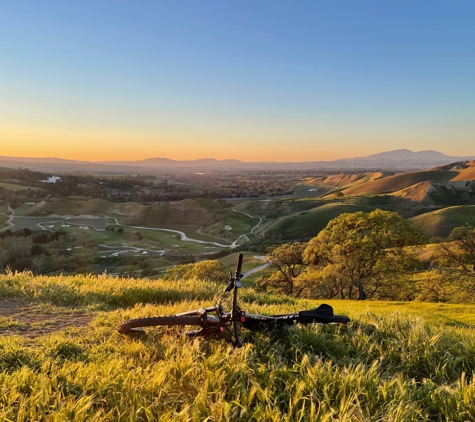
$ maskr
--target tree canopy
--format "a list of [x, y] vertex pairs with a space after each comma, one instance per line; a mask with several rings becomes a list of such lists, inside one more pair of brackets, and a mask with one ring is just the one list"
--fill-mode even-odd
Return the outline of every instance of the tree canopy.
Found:
[[348, 214], [343, 214], [332, 220], [328, 224], [315, 238], [311, 239], [306, 248], [303, 255], [305, 261], [312, 266], [314, 277], [329, 280], [342, 298], [350, 298], [365, 299], [369, 297], [376, 297], [386, 290], [391, 289], [408, 269], [414, 269], [418, 261], [413, 252], [405, 246], [420, 244], [423, 239], [422, 235], [412, 222], [404, 220], [398, 213], [380, 210], [376, 210], [370, 213], [360, 212]]
[[195, 263], [177, 265], [171, 268], [167, 269], [165, 279], [173, 279], [175, 280], [196, 278], [202, 280], [214, 282], [227, 282], [229, 277], [229, 270], [227, 266], [219, 261], [215, 260], [204, 260], [199, 262]]
[[439, 243], [436, 256], [439, 262], [439, 266], [447, 273], [448, 272], [455, 283], [460, 288], [471, 293], [475, 293], [475, 229], [467, 226], [459, 227], [454, 229], [449, 237], [449, 242]]

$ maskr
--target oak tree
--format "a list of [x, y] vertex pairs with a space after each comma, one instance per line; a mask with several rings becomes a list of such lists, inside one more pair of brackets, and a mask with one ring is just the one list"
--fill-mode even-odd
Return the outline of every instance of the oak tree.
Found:
[[265, 261], [274, 272], [271, 275], [262, 277], [255, 282], [259, 285], [265, 287], [277, 293], [282, 293], [295, 296], [301, 296], [305, 289], [308, 287], [307, 280], [302, 278], [303, 284], [295, 281], [305, 270], [302, 254], [306, 245], [295, 241], [295, 243], [286, 243], [278, 247], [266, 255]]
[[311, 265], [316, 273], [323, 272], [327, 277], [331, 277], [332, 283], [337, 286], [340, 298], [356, 298], [362, 300], [368, 297], [376, 297], [384, 295], [384, 291], [392, 290], [391, 283], [397, 283], [405, 272], [416, 267], [418, 261], [414, 253], [405, 246], [420, 244], [424, 237], [411, 221], [403, 219], [398, 213], [380, 210], [376, 210], [370, 213], [361, 212], [343, 214], [332, 220], [328, 224], [315, 238], [311, 239], [303, 255], [306, 262]]
[[460, 288], [472, 294], [475, 293], [475, 229], [467, 226], [455, 228], [449, 236], [449, 242], [441, 243], [437, 245], [436, 258], [440, 267], [453, 282]]

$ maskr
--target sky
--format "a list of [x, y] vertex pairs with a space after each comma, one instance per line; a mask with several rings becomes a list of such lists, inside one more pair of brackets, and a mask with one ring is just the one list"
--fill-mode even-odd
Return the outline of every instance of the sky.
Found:
[[397, 149], [436, 150], [452, 156], [475, 155], [475, 1], [401, 0], [287, 0], [185, 0], [167, 1], [137, 0], [51, 1], [0, 0], [0, 156], [56, 157], [83, 160], [136, 160], [153, 157], [187, 160], [200, 158], [237, 159], [245, 161], [311, 161], [355, 157]]

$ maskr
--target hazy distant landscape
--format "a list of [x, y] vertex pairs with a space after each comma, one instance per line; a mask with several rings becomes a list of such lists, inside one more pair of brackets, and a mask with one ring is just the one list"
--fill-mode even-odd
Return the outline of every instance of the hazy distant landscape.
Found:
[[394, 170], [421, 169], [433, 166], [447, 164], [451, 162], [473, 160], [475, 156], [460, 157], [448, 156], [436, 151], [425, 151], [415, 152], [405, 149], [392, 151], [375, 154], [365, 157], [349, 158], [332, 161], [284, 162], [259, 161], [253, 162], [245, 162], [233, 159], [219, 160], [210, 158], [185, 161], [172, 160], [167, 158], [152, 158], [136, 161], [101, 161], [93, 162], [69, 160], [54, 158], [42, 158], [10, 157], [0, 156], [0, 166], [11, 167], [22, 167], [52, 171], [59, 170], [98, 172], [113, 172], [117, 171], [131, 173], [139, 171], [146, 172], [152, 172], [158, 170], [172, 169], [176, 171], [207, 170], [234, 171], [238, 169], [254, 170], [258, 171], [273, 170], [324, 169], [328, 170], [347, 169], [379, 169]]
[[[85, 173], [71, 169], [66, 172], [45, 173], [23, 167], [19, 169], [3, 167], [0, 171], [0, 231], [3, 237], [10, 233], [26, 233], [37, 251], [43, 250], [36, 258], [28, 255], [0, 262], [1, 267], [17, 270], [34, 269], [36, 273], [85, 272], [156, 276], [163, 273], [169, 266], [203, 259], [224, 257], [237, 251], [251, 251], [263, 255], [271, 248], [287, 242], [305, 242], [315, 236], [333, 219], [343, 213], [368, 212], [378, 209], [394, 211], [420, 226], [428, 238], [447, 237], [454, 228], [472, 222], [475, 203], [475, 160], [448, 163], [420, 171], [387, 170], [383, 167], [370, 171], [311, 169], [298, 169], [225, 171], [208, 168], [206, 172], [155, 168], [142, 174], [116, 173]], [[51, 245], [42, 238], [52, 235], [61, 240], [59, 258], [47, 251]], [[379, 155], [404, 160], [413, 154], [403, 150]], [[59, 266], [51, 264], [56, 260]]]

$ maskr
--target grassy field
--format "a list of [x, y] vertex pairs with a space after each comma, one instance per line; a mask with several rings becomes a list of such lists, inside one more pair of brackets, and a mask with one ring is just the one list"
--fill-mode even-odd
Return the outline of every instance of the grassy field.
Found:
[[17, 217], [15, 216], [12, 221], [14, 225], [11, 230], [23, 230], [25, 227], [33, 231], [38, 231], [42, 229], [37, 224], [42, 224], [45, 226], [54, 225], [59, 219], [55, 217]]
[[7, 207], [7, 203], [4, 201], [0, 201], [0, 230], [6, 226], [6, 225], [7, 220], [8, 222], [9, 216], [7, 213], [8, 209]]
[[41, 216], [51, 214], [72, 216], [70, 215], [95, 215], [106, 214], [114, 204], [110, 202], [103, 200], [75, 201], [77, 200], [60, 200], [53, 202], [40, 202], [36, 204], [25, 204], [15, 210], [16, 215], [21, 216]]
[[[170, 225], [163, 225], [159, 226], [164, 229], [168, 229], [180, 231], [190, 238], [203, 241], [210, 242], [226, 243], [226, 242], [225, 239], [209, 235], [208, 233], [203, 233], [200, 226], [192, 225], [182, 225], [178, 224]], [[227, 243], [230, 243], [229, 240]]]
[[186, 200], [164, 205], [142, 205], [138, 203], [131, 202], [125, 203], [115, 203], [99, 199], [95, 200], [82, 201], [72, 200], [61, 200], [53, 202], [43, 202], [33, 205], [23, 205], [16, 210], [17, 215], [22, 216], [39, 216], [52, 214], [64, 216], [95, 215], [105, 215], [117, 218], [121, 224], [139, 226], [154, 227], [158, 227], [163, 224], [207, 225], [212, 223], [215, 217], [213, 213], [201, 207], [198, 203], [193, 200]]
[[[124, 226], [108, 225], [109, 230], [98, 231], [91, 228], [88, 230], [81, 229], [75, 225], [69, 225], [69, 227], [63, 227], [68, 222], [61, 222], [54, 225], [54, 230], [61, 230], [67, 233], [73, 233], [86, 232], [94, 240], [101, 244], [109, 246], [122, 245], [140, 248], [165, 249], [176, 249], [180, 248], [190, 252], [204, 252], [219, 251], [221, 248], [210, 245], [186, 241], [182, 241], [179, 234], [163, 231], [143, 228], [139, 229]], [[125, 232], [119, 234], [118, 230], [121, 226]], [[215, 239], [208, 239], [208, 241], [215, 241]], [[194, 235], [191, 231], [190, 236]], [[204, 236], [195, 236], [199, 238]]]
[[316, 198], [320, 196], [330, 189], [321, 185], [320, 183], [298, 183], [293, 186], [294, 193], [291, 195], [286, 195], [283, 197], [287, 199], [290, 198], [294, 199], [305, 198]]
[[[137, 231], [145, 240], [149, 240], [157, 243], [157, 244], [167, 248], [182, 248], [191, 252], [195, 252], [218, 251], [220, 248], [210, 244], [204, 244], [186, 241], [182, 241], [179, 234], [170, 232], [148, 229], [130, 229]], [[199, 238], [202, 236], [194, 236], [193, 233], [189, 233], [192, 238]], [[208, 239], [205, 241], [217, 241], [214, 239]], [[177, 228], [173, 227], [176, 231]]]
[[[144, 207], [137, 204], [114, 204], [103, 201], [88, 201], [84, 202], [66, 201], [59, 201], [55, 203], [46, 203], [34, 205], [26, 204], [18, 208], [14, 220], [14, 230], [20, 230], [26, 228], [33, 230], [40, 230], [38, 223], [45, 223], [42, 225], [50, 230], [61, 230], [71, 234], [85, 231], [81, 226], [89, 226], [88, 232], [94, 240], [107, 245], [120, 245], [125, 243], [131, 246], [144, 247], [151, 244], [160, 248], [182, 248], [187, 251], [203, 253], [217, 251], [222, 248], [211, 244], [206, 244], [188, 241], [182, 241], [179, 234], [148, 228], [139, 228], [127, 225], [121, 226], [126, 232], [122, 235], [117, 232], [120, 226], [115, 225], [113, 219], [102, 217], [92, 217], [106, 211], [106, 207], [114, 206], [108, 210], [113, 214], [131, 212], [127, 220], [131, 221], [135, 219], [134, 214], [137, 206], [143, 211]], [[200, 232], [200, 225], [170, 224], [160, 224], [156, 222], [157, 228], [183, 231], [189, 238], [207, 242], [216, 242], [224, 244], [229, 244], [238, 237], [239, 233], [234, 233], [231, 239], [227, 240]], [[236, 216], [233, 221], [238, 229], [252, 227], [245, 220], [257, 221], [244, 215], [232, 212]], [[67, 220], [63, 217], [53, 217], [49, 216], [52, 212], [57, 215], [68, 216]], [[0, 224], [9, 217], [0, 214]], [[70, 218], [74, 213], [83, 217]], [[44, 213], [43, 217], [33, 216]], [[192, 212], [192, 207], [184, 213]], [[90, 212], [98, 212], [95, 214], [86, 214]], [[113, 230], [104, 230], [106, 227]], [[133, 233], [138, 235], [133, 237]]]
[[7, 207], [7, 203], [4, 201], [0, 201], [0, 213], [6, 213], [8, 209]]
[[[129, 338], [115, 332], [116, 323], [129, 318], [174, 313], [212, 303], [216, 293], [223, 288], [194, 280], [175, 282], [118, 279], [106, 277], [34, 277], [23, 274], [0, 275], [0, 420], [85, 421], [236, 421], [467, 421], [475, 419], [475, 393], [473, 381], [475, 366], [475, 334], [472, 328], [475, 306], [410, 303], [331, 301], [337, 313], [347, 313], [353, 320], [347, 327], [327, 326], [292, 327], [281, 332], [242, 333], [246, 344], [242, 349], [234, 349], [222, 340], [187, 339], [174, 328], [151, 328], [144, 337]], [[277, 313], [316, 307], [317, 302], [267, 295], [246, 288], [241, 290], [242, 308], [250, 312]]]
[[4, 188], [9, 191], [25, 191], [29, 189], [33, 191], [34, 190], [44, 190], [44, 189], [36, 187], [26, 186], [19, 184], [8, 183], [0, 182], [0, 187]]
[[1, 214], [0, 212], [0, 230], [5, 227], [6, 227], [7, 224], [6, 223], [8, 220], [9, 216], [6, 214]]
[[201, 231], [224, 241], [234, 241], [241, 235], [250, 233], [253, 227], [259, 223], [259, 217], [250, 217], [240, 212], [235, 212], [230, 209], [216, 211], [216, 213], [219, 218], [219, 222], [202, 229]]
[[[152, 229], [159, 228], [182, 231], [190, 238], [208, 242], [226, 243], [226, 239], [201, 232], [200, 227], [208, 225], [220, 220], [217, 213], [221, 213], [228, 220], [234, 224], [236, 228], [228, 242], [232, 242], [244, 231], [256, 224], [258, 220], [228, 210], [222, 211], [223, 206], [217, 202], [204, 200], [199, 201], [187, 200], [167, 205], [147, 206], [136, 203], [121, 203], [117, 204], [102, 200], [78, 201], [65, 200], [54, 202], [42, 202], [35, 205], [25, 204], [15, 210], [15, 225], [17, 221], [20, 228], [32, 226], [38, 230], [37, 223], [41, 221], [53, 221], [55, 217], [47, 217], [52, 214], [60, 216], [96, 216], [96, 218], [76, 218], [68, 223], [72, 223], [93, 226], [99, 229], [104, 229], [107, 222], [108, 227], [118, 228], [112, 218], [117, 218], [126, 230], [140, 232], [143, 237], [166, 246], [181, 247], [191, 251], [206, 251], [206, 249], [216, 248], [212, 245], [204, 245], [197, 243], [181, 241], [178, 234]], [[110, 237], [117, 241], [117, 236], [98, 233], [90, 229], [90, 234], [98, 240], [105, 241]], [[65, 230], [60, 223], [55, 229]], [[79, 230], [73, 226], [68, 231]], [[103, 216], [110, 216], [109, 220]]]

